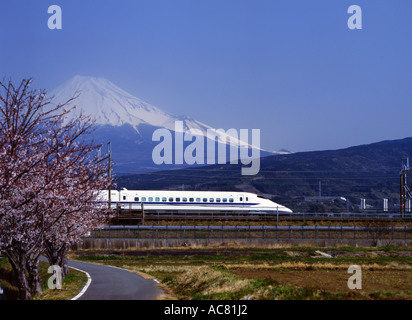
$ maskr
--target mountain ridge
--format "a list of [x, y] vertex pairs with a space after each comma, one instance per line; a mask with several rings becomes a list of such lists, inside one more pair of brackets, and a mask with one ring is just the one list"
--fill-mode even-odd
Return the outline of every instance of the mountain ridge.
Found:
[[[260, 171], [257, 175], [248, 177], [240, 176], [238, 172], [238, 165], [216, 165], [198, 168], [191, 168], [140, 175], [132, 175], [116, 178], [117, 186], [132, 189], [180, 189], [184, 185], [185, 190], [219, 190], [250, 191], [268, 196], [274, 200], [297, 211], [310, 211], [322, 204], [322, 210], [333, 209], [346, 211], [348, 205], [352, 209], [359, 209], [360, 199], [365, 198], [367, 203], [379, 209], [384, 198], [389, 199], [391, 210], [396, 210], [399, 203], [399, 175], [402, 159], [412, 156], [412, 136], [401, 139], [383, 141], [340, 149], [300, 152], [284, 155], [269, 156], [261, 158], [260, 165]], [[323, 197], [324, 203], [319, 196], [319, 191]], [[333, 200], [333, 206], [327, 203]], [[346, 198], [348, 203], [341, 201]]]

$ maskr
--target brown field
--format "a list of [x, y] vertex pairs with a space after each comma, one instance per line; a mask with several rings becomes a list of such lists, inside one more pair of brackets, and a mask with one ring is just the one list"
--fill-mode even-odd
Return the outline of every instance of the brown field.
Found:
[[[259, 280], [269, 279], [274, 280], [281, 285], [287, 285], [299, 288], [317, 288], [328, 291], [335, 292], [353, 292], [347, 287], [347, 282], [350, 275], [343, 270], [333, 270], [323, 269], [307, 270], [303, 269], [299, 270], [274, 270], [246, 268], [231, 268], [230, 271], [241, 278]], [[411, 270], [366, 270], [362, 272], [362, 289], [358, 292], [372, 292], [376, 291], [393, 292], [398, 292], [407, 290], [411, 290], [412, 278], [412, 274]], [[406, 298], [412, 299], [412, 291]]]

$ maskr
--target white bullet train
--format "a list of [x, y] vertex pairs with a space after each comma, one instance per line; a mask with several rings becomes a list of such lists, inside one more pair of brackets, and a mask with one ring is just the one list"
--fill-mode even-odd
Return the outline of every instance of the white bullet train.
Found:
[[[143, 208], [145, 212], [149, 211], [159, 213], [184, 213], [231, 212], [246, 213], [289, 214], [293, 211], [284, 206], [256, 194], [244, 192], [210, 191], [172, 191], [150, 190], [128, 190], [124, 188], [120, 191], [112, 190], [110, 199], [112, 208], [139, 210]], [[108, 191], [101, 191], [102, 201], [109, 202]]]

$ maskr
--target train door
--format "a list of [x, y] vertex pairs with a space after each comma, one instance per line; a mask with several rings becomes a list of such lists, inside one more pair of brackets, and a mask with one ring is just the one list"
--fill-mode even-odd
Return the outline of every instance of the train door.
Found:
[[121, 202], [125, 202], [129, 201], [129, 197], [128, 192], [129, 191], [124, 190], [120, 191], [120, 197], [119, 201]]
[[242, 194], [238, 194], [237, 197], [237, 202], [241, 204], [242, 205], [244, 205], [245, 199], [244, 195]]
[[121, 190], [119, 193], [119, 203], [118, 205], [119, 209], [124, 210], [128, 208], [128, 206], [127, 202], [128, 202], [130, 198], [129, 193], [127, 190]]

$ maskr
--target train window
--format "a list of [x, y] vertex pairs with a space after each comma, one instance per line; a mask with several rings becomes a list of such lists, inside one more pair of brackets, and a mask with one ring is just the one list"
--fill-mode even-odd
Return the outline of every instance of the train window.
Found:
[[169, 197], [169, 202], [173, 202], [173, 197]]
[[180, 202], [180, 198], [176, 198], [175, 202], [176, 200], [176, 202]]
[[135, 202], [139, 202], [139, 197], [135, 197], [134, 200]]
[[123, 196], [123, 200], [126, 200], [126, 196]]
[[207, 198], [203, 198], [203, 202], [207, 202]]
[[148, 200], [149, 202], [153, 202], [153, 197], [149, 197]]
[[221, 199], [220, 198], [216, 198], [216, 202], [221, 202]]
[[229, 198], [229, 202], [233, 203], [234, 201], [234, 199], [233, 198]]
[[196, 202], [201, 202], [201, 199], [200, 198], [196, 198]]
[[182, 198], [183, 203], [184, 202], [187, 202], [187, 198], [183, 197], [185, 198]]
[[167, 198], [166, 197], [162, 197], [162, 201], [165, 202], [167, 201]]
[[222, 202], [226, 203], [224, 202], [227, 202], [227, 198], [223, 198], [222, 201]]
[[194, 198], [189, 198], [189, 202], [194, 202]]
[[209, 202], [214, 202], [214, 198], [209, 198]]
[[160, 198], [158, 197], [156, 197], [155, 200], [155, 202], [160, 202]]
[[240, 201], [243, 201], [243, 199], [244, 198], [240, 197]]
[[142, 197], [142, 202], [145, 202], [146, 201], [146, 197]]
[[246, 197], [246, 201], [248, 201], [248, 197]]

